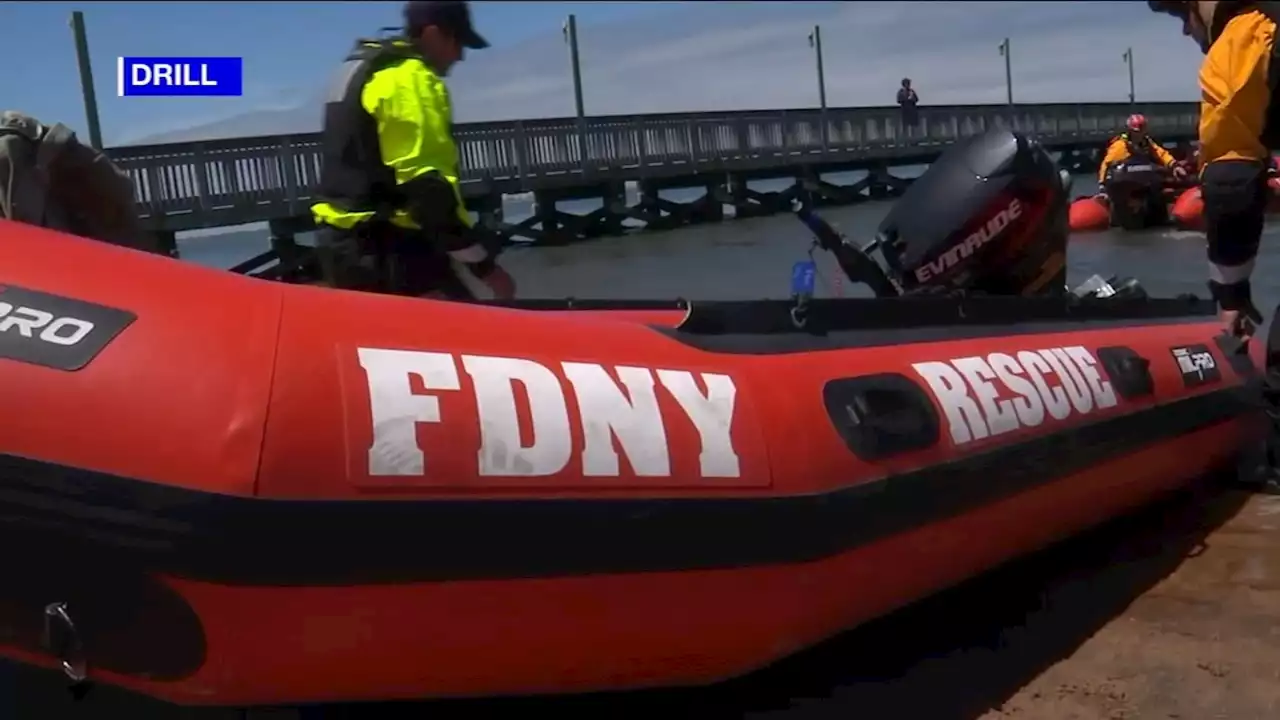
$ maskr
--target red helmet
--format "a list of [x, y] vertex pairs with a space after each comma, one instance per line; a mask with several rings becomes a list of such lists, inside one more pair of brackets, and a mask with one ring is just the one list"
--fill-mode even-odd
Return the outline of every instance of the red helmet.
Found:
[[1147, 122], [1145, 116], [1141, 114], [1131, 114], [1126, 121], [1126, 126], [1128, 130], [1137, 132], [1146, 130]]

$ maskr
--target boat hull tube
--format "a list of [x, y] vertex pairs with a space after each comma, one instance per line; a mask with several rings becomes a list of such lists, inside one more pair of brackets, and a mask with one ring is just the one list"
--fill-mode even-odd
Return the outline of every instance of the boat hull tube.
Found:
[[[1070, 205], [1069, 226], [1073, 233], [1101, 232], [1113, 227], [1135, 230], [1169, 225], [1184, 230], [1204, 231], [1204, 205], [1199, 184], [1193, 180], [1191, 186], [1168, 179], [1160, 180], [1151, 165], [1141, 164], [1136, 166], [1122, 165], [1108, 179], [1109, 193], [1078, 198]], [[1273, 158], [1267, 182], [1269, 192], [1267, 213], [1271, 216], [1280, 212], [1280, 170]], [[1129, 167], [1136, 167], [1138, 172], [1129, 172]], [[1130, 203], [1124, 198], [1135, 198], [1136, 202]]]
[[1093, 232], [1105, 230], [1113, 226], [1129, 230], [1137, 230], [1168, 225], [1171, 211], [1169, 205], [1185, 187], [1185, 183], [1174, 182], [1163, 169], [1148, 162], [1122, 162], [1109, 169], [1102, 183], [1107, 193], [1075, 199], [1070, 208], [1070, 227], [1073, 232]]
[[342, 700], [569, 692], [706, 683], [738, 675], [1127, 510], [1229, 463], [1259, 424], [1241, 392], [1255, 366], [1220, 349], [1211, 306], [1195, 301], [1082, 302], [1069, 299], [929, 299], [812, 301], [809, 331], [782, 331], [788, 304], [770, 302], [551, 311], [441, 303], [269, 283], [12, 224], [0, 224], [0, 388], [7, 402], [0, 442], [0, 531], [10, 551], [0, 602], [1, 654], [183, 704], [253, 705]]
[[[1204, 204], [1200, 187], [1196, 186], [1188, 189], [1178, 196], [1170, 211], [1178, 227], [1187, 230], [1204, 230]], [[1280, 178], [1273, 174], [1267, 181], [1269, 191], [1267, 213], [1272, 216], [1280, 212]]]

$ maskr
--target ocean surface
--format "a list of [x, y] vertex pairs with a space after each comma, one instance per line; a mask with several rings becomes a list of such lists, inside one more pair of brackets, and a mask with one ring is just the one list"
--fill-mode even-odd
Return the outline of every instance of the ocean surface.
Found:
[[[310, 711], [305, 717], [525, 718], [535, 714], [608, 720], [615, 718], [819, 718], [920, 719], [975, 718], [1007, 694], [1005, 686], [965, 669], [999, 655], [1002, 639], [1039, 602], [1041, 585], [1062, 574], [1082, 573], [1075, 559], [1053, 561], [1029, 560], [884, 620], [763, 673], [711, 689], [558, 700], [415, 704]], [[655, 233], [639, 233], [556, 248], [516, 247], [505, 253], [503, 261], [516, 277], [523, 297], [740, 299], [788, 296], [792, 263], [808, 256], [810, 236], [792, 216], [783, 215]], [[1069, 250], [1070, 279], [1077, 283], [1092, 274], [1137, 276], [1152, 295], [1205, 294], [1206, 262], [1202, 234], [1159, 229], [1142, 233], [1111, 232], [1072, 238]], [[100, 687], [82, 703], [71, 703], [58, 681], [24, 671], [0, 672], [0, 719], [47, 720], [54, 718], [241, 718], [237, 713], [182, 711]], [[265, 231], [254, 230], [183, 238], [179, 249], [185, 261], [226, 268], [268, 248]], [[891, 202], [872, 202], [821, 211], [848, 237], [869, 240]], [[1280, 300], [1275, 278], [1280, 277], [1280, 237], [1269, 227], [1255, 275], [1259, 306], [1268, 311]], [[862, 294], [837, 281], [835, 264], [819, 252], [819, 295]], [[506, 217], [513, 222], [532, 211], [529, 198], [509, 198]], [[1073, 195], [1093, 192], [1091, 178], [1077, 178]], [[251, 718], [298, 718], [294, 712], [247, 715]], [[943, 667], [955, 681], [936, 677]], [[588, 211], [597, 205], [580, 203], [577, 211]], [[933, 679], [906, 681], [923, 674]]]
[[[553, 248], [513, 247], [503, 255], [503, 264], [516, 276], [521, 297], [540, 298], [728, 299], [779, 298], [789, 296], [791, 264], [807, 255], [811, 239], [804, 227], [789, 214], [733, 221], [657, 233], [644, 232]], [[1153, 295], [1207, 294], [1203, 234], [1162, 228], [1137, 234], [1116, 230], [1072, 237], [1069, 254], [1070, 281], [1082, 281], [1092, 274], [1136, 276]], [[179, 249], [183, 260], [215, 267], [229, 267], [269, 248], [265, 230], [257, 229], [179, 239]], [[869, 240], [893, 202], [885, 201], [822, 209], [821, 214], [851, 239]], [[1280, 248], [1272, 237], [1280, 227], [1269, 228], [1254, 277], [1258, 306], [1270, 310], [1280, 298], [1277, 286], [1264, 279], [1276, 277]], [[837, 281], [838, 271], [826, 253], [818, 253], [819, 295], [856, 295], [862, 291]], [[534, 212], [531, 197], [508, 197], [504, 212], [508, 222], [516, 223]], [[566, 212], [586, 213], [599, 207], [599, 201], [562, 202], [559, 207]], [[1083, 176], [1074, 179], [1073, 196], [1095, 192], [1095, 179]], [[663, 196], [680, 202], [698, 198], [702, 191], [666, 191]], [[781, 190], [790, 181], [752, 183], [759, 190]], [[854, 181], [859, 174], [841, 174], [826, 178], [841, 184]], [[918, 174], [924, 168], [894, 169], [904, 178]], [[633, 189], [629, 193], [629, 203], [637, 202]]]

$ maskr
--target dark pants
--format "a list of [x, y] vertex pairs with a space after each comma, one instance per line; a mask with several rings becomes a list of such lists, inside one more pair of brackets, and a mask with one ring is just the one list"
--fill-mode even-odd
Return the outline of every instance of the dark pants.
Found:
[[455, 301], [474, 298], [453, 272], [448, 256], [439, 250], [421, 233], [382, 222], [367, 222], [348, 230], [326, 226], [318, 230], [317, 250], [324, 281], [332, 287], [397, 295], [418, 296], [437, 293]]
[[1260, 162], [1229, 160], [1209, 163], [1202, 176], [1202, 190], [1210, 261], [1216, 264], [1232, 266], [1242, 264], [1253, 258], [1257, 252], [1263, 228], [1268, 197], [1265, 166]]
[[904, 136], [909, 138], [915, 136], [918, 132], [919, 114], [917, 109], [913, 106], [906, 106], [902, 108], [901, 119]]

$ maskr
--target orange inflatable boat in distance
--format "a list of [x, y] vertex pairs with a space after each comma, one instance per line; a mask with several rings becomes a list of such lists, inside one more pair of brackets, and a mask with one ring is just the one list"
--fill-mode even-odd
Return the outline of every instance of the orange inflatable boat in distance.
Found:
[[1069, 206], [1069, 227], [1073, 233], [1101, 232], [1111, 228], [1111, 213], [1110, 204], [1106, 198], [1098, 195], [1077, 197]]
[[0, 224], [0, 389], [9, 411], [0, 416], [0, 531], [10, 549], [0, 601], [0, 654], [179, 703], [235, 705], [581, 691], [705, 683], [739, 674], [1091, 525], [1234, 462], [1238, 449], [1261, 427], [1243, 388], [1257, 370], [1249, 357], [1223, 352], [1211, 303], [1190, 300], [926, 299], [812, 301], [805, 330], [796, 330], [789, 302], [717, 303], [552, 311], [440, 303], [269, 283], [12, 224]]
[[[1189, 230], [1204, 230], [1204, 205], [1200, 186], [1187, 189], [1181, 194], [1174, 203], [1171, 209], [1171, 215], [1179, 228]], [[1268, 204], [1267, 214], [1280, 213], [1280, 178], [1273, 175], [1267, 181], [1271, 193]]]
[[[1180, 188], [1172, 186], [1166, 188], [1166, 194], [1172, 201], [1168, 212], [1169, 220], [1177, 229], [1204, 231], [1204, 206], [1199, 183], [1190, 187]], [[1105, 231], [1113, 225], [1111, 202], [1105, 196], [1095, 195], [1077, 198], [1070, 206], [1069, 225], [1073, 233], [1084, 233]], [[1272, 214], [1280, 213], [1280, 177], [1275, 173], [1280, 172], [1273, 157], [1268, 185], [1271, 193], [1267, 213]]]
[[[1146, 161], [1126, 161], [1110, 167], [1103, 180], [1103, 192], [1090, 196], [1076, 198], [1069, 208], [1069, 226], [1074, 233], [1099, 232], [1113, 227], [1134, 230], [1165, 226], [1170, 222], [1170, 205], [1187, 187], [1195, 182], [1194, 178], [1177, 179], [1165, 169]], [[1179, 165], [1190, 169], [1186, 161]]]

